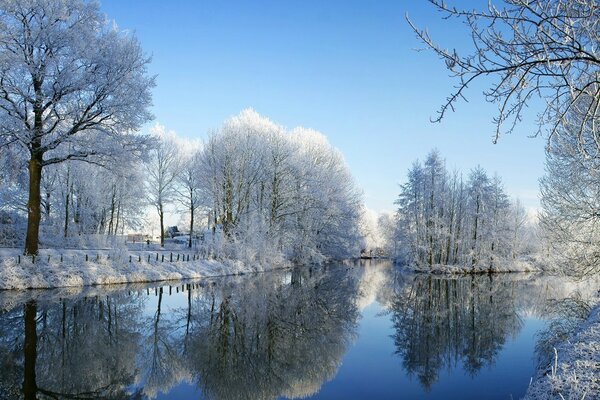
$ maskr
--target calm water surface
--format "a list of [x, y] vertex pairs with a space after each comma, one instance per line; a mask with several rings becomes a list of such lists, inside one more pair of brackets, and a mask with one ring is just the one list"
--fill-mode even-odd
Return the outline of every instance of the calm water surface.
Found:
[[385, 262], [365, 263], [166, 284], [100, 287], [72, 290], [56, 290], [0, 293], [0, 399], [32, 398], [185, 399], [264, 399], [291, 398], [340, 399], [517, 399], [524, 394], [536, 367], [536, 333], [545, 328], [544, 305], [547, 299], [565, 297], [574, 289], [548, 277], [518, 274], [468, 277], [433, 277], [405, 274]]

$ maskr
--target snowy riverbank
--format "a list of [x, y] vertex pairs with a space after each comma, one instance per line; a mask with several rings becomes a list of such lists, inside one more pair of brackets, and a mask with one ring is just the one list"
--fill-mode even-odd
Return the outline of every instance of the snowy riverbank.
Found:
[[483, 273], [506, 273], [519, 272], [530, 273], [541, 272], [542, 270], [535, 261], [536, 260], [517, 260], [510, 262], [498, 263], [490, 270], [489, 266], [478, 265], [474, 267], [465, 265], [445, 265], [437, 264], [430, 267], [426, 265], [424, 266], [406, 266], [405, 268], [413, 272], [420, 273], [447, 274], [469, 274], [474, 273], [478, 274]]
[[544, 371], [532, 381], [524, 400], [560, 399], [565, 400], [573, 399], [582, 400], [600, 399], [600, 305], [596, 305], [585, 322], [566, 340], [557, 346], [555, 356], [552, 363], [549, 367], [549, 371]]
[[252, 264], [229, 260], [222, 261], [200, 259], [192, 252], [163, 252], [112, 250], [41, 250], [34, 263], [31, 257], [20, 256], [20, 249], [1, 249], [0, 254], [0, 290], [17, 289], [70, 287], [106, 284], [115, 284], [139, 282], [152, 282], [239, 274], [264, 271], [287, 266], [280, 264], [270, 264], [266, 266], [258, 263]]

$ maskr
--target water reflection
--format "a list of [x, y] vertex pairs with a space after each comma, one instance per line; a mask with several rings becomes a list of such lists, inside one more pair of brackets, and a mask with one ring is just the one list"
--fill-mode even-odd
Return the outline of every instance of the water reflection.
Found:
[[[403, 274], [387, 264], [363, 263], [358, 265], [298, 270], [240, 277], [181, 283], [177, 286], [143, 286], [88, 288], [84, 294], [59, 291], [0, 292], [0, 399], [87, 399], [91, 398], [124, 399], [154, 398], [186, 382], [195, 396], [210, 399], [247, 399], [304, 398], [317, 394], [325, 384], [338, 374], [342, 360], [356, 339], [361, 312], [374, 303], [385, 312], [378, 317], [390, 322], [392, 334], [391, 342], [377, 341], [387, 356], [395, 352], [398, 368], [394, 373], [417, 377], [423, 390], [428, 391], [438, 382], [443, 370], [459, 370], [475, 378], [486, 367], [493, 368], [509, 340], [519, 335], [528, 315], [543, 316], [548, 310], [544, 306], [549, 298], [567, 298], [574, 287], [555, 279], [537, 276], [512, 275], [444, 277]], [[355, 362], [344, 366], [360, 377], [362, 365]], [[523, 377], [524, 385], [529, 381], [529, 375]]]
[[459, 365], [473, 377], [482, 367], [492, 365], [508, 337], [516, 335], [521, 329], [522, 321], [517, 311], [515, 295], [515, 281], [504, 276], [464, 276], [452, 278], [420, 275], [408, 278], [401, 276], [391, 306], [392, 318], [395, 330], [394, 339], [397, 353], [402, 359], [404, 367], [409, 375], [416, 375], [426, 390], [435, 382], [441, 369], [454, 369]]
[[[356, 304], [358, 279], [351, 269], [338, 268], [333, 272], [305, 269], [283, 274], [277, 273], [245, 278], [188, 284], [175, 288], [156, 288], [155, 296], [148, 296], [146, 291], [123, 292], [80, 299], [43, 301], [33, 299], [0, 315], [0, 359], [5, 370], [0, 379], [0, 398], [153, 398], [182, 382], [194, 383], [202, 390], [205, 398], [218, 399], [252, 398], [269, 399], [282, 395], [290, 398], [305, 397], [317, 392], [323, 383], [334, 377], [348, 345], [353, 339], [359, 313]], [[165, 297], [184, 290], [185, 302], [165, 311]]]

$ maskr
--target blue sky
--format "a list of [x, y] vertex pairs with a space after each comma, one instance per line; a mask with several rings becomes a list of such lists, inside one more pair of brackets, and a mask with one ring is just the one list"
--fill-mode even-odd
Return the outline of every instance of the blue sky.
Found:
[[501, 176], [509, 193], [520, 197], [527, 207], [538, 207], [538, 181], [544, 170], [544, 141], [540, 138], [529, 138], [535, 127], [526, 121], [514, 134], [502, 138], [498, 144], [492, 144], [494, 105], [485, 102], [481, 94], [485, 82], [473, 86], [467, 93], [469, 103], [462, 103], [438, 125], [429, 122], [454, 86], [443, 63], [429, 52], [415, 50], [422, 47], [405, 21], [405, 13], [446, 47], [460, 49], [469, 45], [467, 31], [458, 21], [445, 21], [427, 2], [415, 1], [183, 1], [103, 0], [100, 8], [123, 29], [134, 31], [147, 52], [152, 55], [151, 73], [157, 75], [153, 112], [157, 121], [184, 137], [203, 138], [227, 118], [249, 107], [286, 127], [305, 126], [321, 131], [343, 154], [364, 194], [366, 206], [377, 211], [392, 211], [398, 188], [412, 162], [425, 156], [434, 146], [444, 156], [450, 169], [457, 168], [465, 172], [477, 165]]

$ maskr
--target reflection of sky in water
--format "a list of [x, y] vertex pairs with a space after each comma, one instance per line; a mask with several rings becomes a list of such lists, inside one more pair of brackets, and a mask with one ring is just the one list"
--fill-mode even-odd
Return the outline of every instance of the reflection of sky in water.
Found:
[[[518, 275], [463, 277], [435, 277], [404, 275], [386, 263], [309, 269], [190, 282], [176, 284], [144, 285], [130, 288], [96, 287], [84, 296], [50, 291], [0, 293], [0, 304], [12, 304], [0, 317], [0, 361], [13, 366], [4, 380], [0, 376], [0, 396], [20, 391], [23, 381], [22, 359], [24, 303], [37, 299], [37, 385], [57, 391], [99, 387], [116, 380], [129, 396], [143, 395], [159, 399], [293, 398], [344, 399], [360, 398], [499, 399], [521, 398], [535, 369], [534, 350], [537, 332], [545, 328], [543, 305], [547, 297], [564, 297], [578, 287], [555, 279]], [[57, 362], [63, 358], [59, 344], [65, 328], [69, 341], [62, 345], [67, 362], [62, 372]], [[82, 373], [75, 382], [62, 387], [56, 376]], [[124, 372], [111, 369], [116, 358]], [[110, 303], [113, 317], [107, 316]]]
[[363, 310], [359, 331], [359, 337], [343, 359], [339, 372], [334, 380], [324, 384], [320, 392], [311, 398], [320, 399], [345, 399], [358, 398], [389, 399], [499, 399], [522, 398], [529, 384], [529, 377], [534, 373], [535, 363], [533, 352], [535, 345], [535, 334], [546, 326], [543, 320], [530, 317], [525, 318], [523, 326], [516, 338], [508, 338], [504, 347], [491, 368], [483, 367], [476, 376], [472, 377], [465, 373], [460, 364], [451, 370], [440, 370], [439, 378], [432, 386], [430, 391], [426, 392], [416, 377], [408, 377], [403, 369], [399, 358], [394, 354], [393, 325], [379, 303], [373, 303]]

